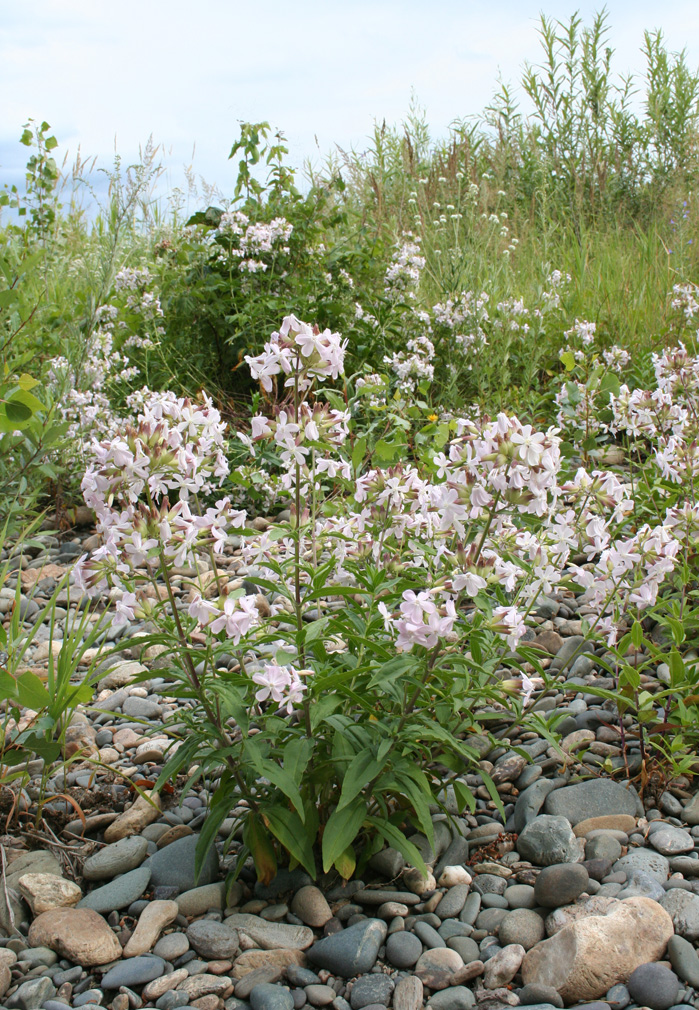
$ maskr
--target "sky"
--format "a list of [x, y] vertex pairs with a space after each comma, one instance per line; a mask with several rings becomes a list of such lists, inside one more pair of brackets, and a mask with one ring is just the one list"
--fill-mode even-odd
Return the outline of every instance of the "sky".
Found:
[[[539, 60], [538, 26], [540, 13], [566, 21], [576, 9], [588, 24], [601, 3], [517, 0], [232, 0], [0, 0], [0, 184], [21, 182], [28, 151], [17, 142], [27, 119], [48, 120], [58, 141], [57, 160], [97, 156], [100, 167], [110, 168], [115, 149], [128, 165], [152, 135], [165, 168], [160, 191], [184, 184], [183, 166], [192, 166], [195, 174], [231, 196], [237, 169], [227, 158], [242, 121], [268, 121], [286, 134], [290, 162], [299, 168], [307, 158], [319, 167], [335, 146], [364, 150], [375, 121], [397, 124], [406, 116], [413, 93], [426, 113], [433, 137], [445, 136], [451, 121], [479, 113], [491, 98], [499, 78], [516, 85], [525, 63]], [[621, 72], [643, 73], [643, 29], [662, 28], [670, 51], [686, 49], [691, 68], [699, 67], [699, 4], [694, 0], [608, 0], [609, 43], [615, 50], [614, 66]]]

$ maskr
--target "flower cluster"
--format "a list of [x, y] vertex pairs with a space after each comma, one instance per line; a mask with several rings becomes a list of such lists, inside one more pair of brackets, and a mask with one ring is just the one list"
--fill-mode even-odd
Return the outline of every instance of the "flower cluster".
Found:
[[420, 240], [408, 232], [403, 234], [403, 241], [397, 244], [396, 251], [386, 272], [385, 279], [385, 294], [394, 299], [401, 297], [416, 298], [415, 290], [418, 286], [426, 261], [420, 250]]
[[674, 569], [680, 543], [673, 535], [673, 527], [664, 523], [654, 527], [644, 524], [633, 536], [616, 540], [603, 550], [597, 562], [589, 567], [571, 566], [571, 570], [585, 591], [582, 599], [601, 614], [596, 623], [596, 630], [605, 634], [609, 645], [616, 643], [621, 617], [631, 607], [640, 612], [656, 602], [659, 586]]
[[409, 652], [415, 645], [430, 649], [438, 645], [439, 641], [452, 633], [457, 616], [453, 600], [449, 599], [440, 607], [435, 603], [431, 593], [427, 591], [416, 593], [410, 589], [403, 593], [403, 600], [399, 609], [400, 617], [395, 617], [390, 614], [385, 604], [380, 603], [378, 608], [384, 620], [385, 629], [390, 633], [397, 631], [395, 645], [397, 650]]
[[261, 671], [254, 672], [251, 678], [254, 683], [259, 686], [259, 690], [255, 692], [255, 697], [259, 704], [270, 700], [278, 705], [280, 710], [284, 709], [289, 715], [302, 703], [307, 686], [300, 677], [313, 673], [309, 670], [297, 670], [291, 666], [282, 666], [275, 664], [266, 663]]
[[339, 334], [326, 329], [322, 332], [317, 328], [300, 321], [294, 316], [287, 316], [278, 332], [273, 333], [269, 341], [264, 344], [263, 352], [256, 356], [246, 356], [245, 360], [249, 366], [253, 378], [260, 382], [266, 392], [271, 393], [277, 375], [285, 375], [285, 387], [296, 387], [304, 391], [309, 390], [313, 379], [337, 378], [343, 370], [347, 340], [343, 342]]
[[[294, 228], [286, 219], [280, 217], [268, 222], [251, 222], [248, 216], [241, 211], [233, 210], [222, 214], [217, 231], [218, 236], [226, 240], [225, 244], [228, 255], [239, 262], [241, 272], [254, 273], [267, 271], [270, 264], [261, 257], [279, 253], [288, 255], [290, 251], [288, 243]], [[223, 251], [220, 255], [225, 258]]]
[[420, 383], [424, 381], [431, 382], [434, 377], [434, 367], [433, 362], [435, 354], [434, 345], [428, 337], [423, 335], [407, 341], [407, 352], [402, 351], [394, 352], [393, 356], [384, 355], [384, 362], [397, 378], [397, 389], [403, 396], [410, 396], [415, 393]]

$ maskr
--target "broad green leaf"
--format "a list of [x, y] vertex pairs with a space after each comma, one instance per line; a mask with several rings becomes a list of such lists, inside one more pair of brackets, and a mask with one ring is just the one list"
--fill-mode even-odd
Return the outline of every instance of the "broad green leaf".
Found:
[[600, 393], [611, 393], [616, 397], [618, 397], [620, 392], [620, 382], [619, 377], [612, 372], [607, 372], [602, 379], [599, 386]]
[[32, 415], [32, 410], [26, 405], [14, 399], [4, 401], [4, 411], [8, 421], [16, 425], [28, 421]]
[[385, 819], [369, 815], [366, 820], [386, 841], [389, 845], [397, 849], [404, 857], [409, 864], [417, 868], [423, 876], [427, 877], [427, 870], [422, 857], [418, 849], [404, 834], [401, 830]]
[[463, 783], [455, 779], [452, 783], [459, 813], [463, 813], [467, 808], [472, 814], [476, 808], [476, 799], [471, 790]]
[[356, 855], [353, 846], [348, 846], [346, 850], [334, 861], [334, 866], [344, 880], [349, 880], [354, 873], [356, 866]]
[[575, 367], [575, 357], [571, 351], [566, 351], [561, 353], [559, 357], [567, 372], [572, 371]]
[[324, 828], [322, 844], [323, 872], [328, 872], [339, 857], [355, 839], [367, 815], [366, 803], [361, 797], [357, 797], [352, 803], [342, 809], [336, 809], [331, 815]]
[[218, 831], [230, 811], [232, 802], [225, 782], [222, 778], [222, 783], [214, 794], [208, 814], [201, 828], [195, 851], [195, 884], [197, 882], [205, 861], [207, 854], [215, 842]]
[[310, 644], [323, 636], [328, 625], [331, 620], [329, 616], [325, 616], [318, 619], [305, 625], [304, 634], [304, 640], [306, 644]]
[[284, 751], [284, 769], [289, 775], [294, 782], [299, 783], [311, 757], [313, 750], [313, 742], [305, 737], [299, 737], [286, 744]]
[[371, 751], [367, 749], [357, 754], [351, 762], [345, 774], [337, 810], [341, 810], [354, 800], [365, 786], [380, 774], [383, 766], [376, 761]]
[[631, 633], [631, 642], [638, 651], [642, 648], [644, 640], [644, 635], [641, 623], [637, 620], [635, 620], [632, 626]]
[[362, 465], [366, 453], [367, 443], [366, 437], [362, 437], [357, 439], [353, 447], [351, 460], [353, 469], [356, 473]]
[[273, 834], [287, 850], [306, 870], [315, 880], [316, 870], [311, 839], [307, 835], [303, 822], [295, 812], [275, 804], [275, 806], [262, 808], [260, 814]]
[[503, 803], [501, 798], [492, 779], [486, 772], [481, 769], [480, 773], [484, 784], [486, 788], [502, 817], [503, 822], [506, 820]]
[[283, 794], [289, 799], [303, 821], [305, 817], [304, 807], [297, 783], [285, 768], [281, 767], [271, 760], [262, 756], [256, 738], [252, 737], [245, 742], [244, 749], [245, 754], [251, 761], [258, 773], [280, 789]]
[[259, 815], [251, 810], [246, 819], [243, 831], [243, 840], [252, 855], [259, 880], [263, 885], [268, 885], [274, 878], [277, 872], [277, 862], [272, 843]]
[[47, 689], [38, 676], [28, 670], [17, 678], [17, 684], [19, 701], [22, 706], [38, 711], [49, 706], [51, 699]]

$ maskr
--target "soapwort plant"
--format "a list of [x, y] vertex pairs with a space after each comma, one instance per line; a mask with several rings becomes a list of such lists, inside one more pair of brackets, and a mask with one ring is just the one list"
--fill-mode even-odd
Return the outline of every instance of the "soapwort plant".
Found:
[[[76, 565], [75, 580], [84, 592], [111, 590], [120, 622], [145, 617], [172, 658], [170, 693], [186, 701], [171, 729], [174, 741], [160, 781], [187, 770], [187, 787], [204, 778], [214, 790], [200, 845], [202, 856], [229, 815], [262, 880], [270, 880], [284, 851], [312, 875], [334, 868], [347, 878], [386, 843], [400, 850], [408, 863], [425, 871], [416, 833], [433, 842], [431, 807], [451, 784], [460, 809], [476, 809], [464, 773], [478, 757], [468, 738], [508, 705], [523, 719], [535, 685], [523, 668], [545, 674], [523, 642], [535, 600], [573, 576], [594, 592], [604, 585], [597, 627], [613, 642], [628, 607], [648, 605], [673, 564], [676, 541], [670, 527], [638, 532], [632, 542], [614, 539], [633, 507], [624, 484], [606, 471], [566, 473], [558, 428], [541, 431], [506, 414], [449, 421], [449, 442], [425, 464], [406, 458], [382, 468], [366, 457], [359, 398], [350, 405], [329, 383], [342, 377], [347, 341], [289, 316], [247, 365], [261, 392], [249, 430], [234, 435], [252, 459], [274, 458], [290, 505], [287, 518], [257, 524], [215, 491], [228, 476], [226, 428], [208, 397], [196, 403], [167, 394], [146, 406], [136, 425], [98, 444], [82, 485], [86, 501], [95, 510], [105, 544]], [[235, 548], [246, 580], [232, 578], [226, 563]], [[597, 568], [569, 568], [572, 555], [582, 554]], [[621, 593], [627, 557], [635, 575]], [[482, 773], [493, 800], [501, 803], [495, 785]]]

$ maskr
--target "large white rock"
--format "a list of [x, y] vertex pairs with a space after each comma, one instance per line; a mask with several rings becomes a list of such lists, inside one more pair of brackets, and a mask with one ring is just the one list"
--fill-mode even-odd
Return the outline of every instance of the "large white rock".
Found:
[[612, 985], [625, 982], [637, 966], [661, 958], [674, 931], [671, 917], [657, 902], [645, 897], [635, 897], [618, 902], [607, 914], [587, 917], [570, 923], [550, 938], [539, 943], [525, 955], [522, 965], [523, 983], [551, 986], [557, 990], [565, 1002], [592, 1000], [602, 997]]

